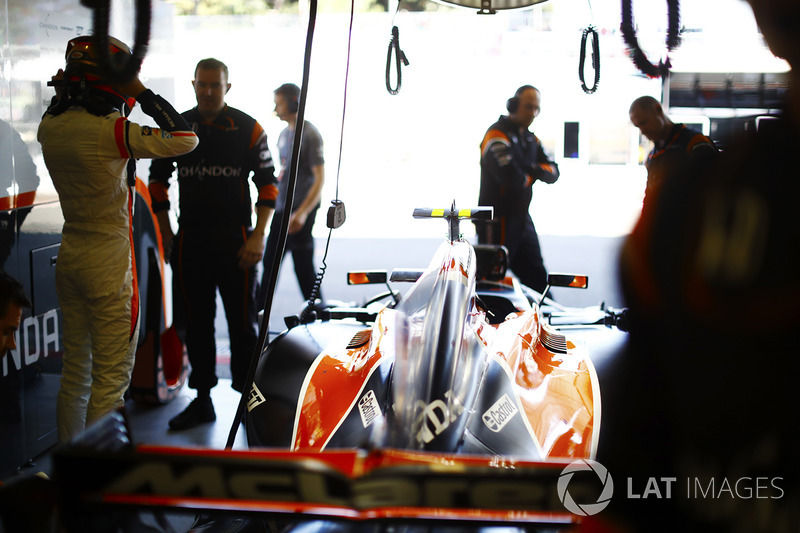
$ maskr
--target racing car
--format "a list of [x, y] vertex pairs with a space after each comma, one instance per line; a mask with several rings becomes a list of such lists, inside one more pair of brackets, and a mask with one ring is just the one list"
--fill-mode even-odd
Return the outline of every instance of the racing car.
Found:
[[[471, 245], [459, 232], [460, 219], [492, 219], [492, 208], [456, 209], [455, 203], [448, 209], [415, 208], [414, 218], [440, 218], [448, 223], [448, 235], [426, 269], [354, 272], [347, 274], [351, 284], [412, 282], [403, 295], [391, 288], [363, 306], [322, 310], [316, 320], [296, 324], [270, 343], [259, 363], [247, 403], [247, 436], [250, 447], [277, 447], [300, 451], [389, 448], [426, 452], [513, 457], [528, 460], [594, 458], [600, 421], [600, 397], [596, 372], [586, 352], [547, 322], [541, 307], [545, 296], [523, 288], [507, 271], [507, 254], [503, 246]], [[553, 286], [586, 288], [589, 280], [584, 276], [550, 274], [547, 282]]]
[[[425, 269], [351, 272], [347, 276], [352, 284], [377, 283], [390, 287], [362, 305], [322, 309], [317, 316], [302, 314], [263, 350], [247, 400], [247, 450], [212, 450], [132, 444], [123, 415], [100, 422], [53, 455], [64, 531], [105, 531], [109, 524], [127, 524], [121, 529], [135, 531], [141, 523], [141, 510], [190, 513], [196, 517], [189, 531], [375, 532], [494, 531], [501, 525], [509, 531], [549, 531], [573, 525], [578, 516], [564, 508], [565, 479], [582, 494], [597, 494], [596, 482], [564, 478], [565, 468], [594, 457], [598, 438], [601, 399], [594, 365], [580, 345], [549, 324], [547, 296], [524, 288], [507, 273], [507, 255], [504, 247], [472, 245], [459, 234], [459, 220], [492, 218], [492, 208], [457, 210], [454, 204], [450, 209], [415, 209], [414, 217], [444, 219], [448, 224], [448, 236]], [[587, 287], [585, 276], [550, 274], [548, 281], [552, 286]], [[411, 283], [403, 293], [391, 287], [395, 283]]]

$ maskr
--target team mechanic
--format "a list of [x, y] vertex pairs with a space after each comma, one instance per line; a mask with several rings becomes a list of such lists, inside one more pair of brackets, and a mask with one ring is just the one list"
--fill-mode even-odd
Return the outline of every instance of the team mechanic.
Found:
[[523, 284], [541, 292], [546, 288], [547, 275], [540, 249], [539, 239], [529, 211], [532, 195], [532, 185], [538, 180], [551, 184], [556, 182], [559, 176], [558, 166], [546, 156], [539, 139], [528, 129], [540, 110], [540, 92], [534, 86], [524, 85], [507, 102], [508, 115], [499, 117], [498, 121], [488, 129], [481, 144], [481, 176], [479, 198], [479, 205], [494, 207], [494, 218], [491, 222], [475, 221], [479, 244], [503, 244], [508, 250], [510, 268]]
[[[254, 118], [226, 104], [224, 98], [230, 87], [227, 65], [210, 57], [197, 63], [193, 82], [198, 106], [182, 114], [200, 138], [200, 144], [194, 152], [175, 158], [156, 160], [151, 164], [150, 187], [165, 246], [172, 244], [172, 263], [176, 314], [185, 311], [185, 341], [192, 368], [188, 386], [198, 390], [198, 396], [185, 410], [170, 421], [170, 429], [187, 429], [216, 419], [209, 391], [217, 384], [215, 331], [216, 293], [218, 288], [225, 309], [230, 338], [232, 387], [242, 393], [251, 357], [257, 342], [256, 276], [255, 265], [262, 259], [266, 229], [273, 214], [278, 189], [274, 166], [264, 129]], [[173, 236], [168, 217], [169, 200], [168, 191], [169, 181], [176, 167], [178, 171], [179, 197], [179, 232]], [[258, 190], [256, 227], [252, 227], [253, 209], [248, 180], [250, 175]]]
[[[291, 251], [295, 272], [303, 298], [307, 301], [313, 298], [323, 301], [319, 285], [314, 291], [317, 276], [314, 267], [314, 242], [312, 232], [320, 202], [320, 197], [324, 181], [323, 139], [318, 129], [310, 121], [304, 121], [299, 156], [294, 198], [284, 253]], [[290, 163], [299, 106], [300, 88], [293, 83], [285, 83], [274, 90], [275, 114], [288, 125], [280, 134], [278, 140], [278, 152], [281, 169], [279, 177], [277, 206], [268, 237], [263, 262], [263, 272], [257, 302], [264, 302], [268, 293], [273, 259], [279, 243], [280, 231], [291, 172]]]
[[644, 203], [648, 203], [657, 192], [665, 180], [696, 170], [702, 170], [711, 165], [718, 154], [717, 148], [712, 140], [703, 134], [680, 123], [676, 124], [669, 118], [658, 100], [650, 96], [642, 96], [633, 101], [630, 107], [629, 114], [632, 123], [647, 138], [654, 143], [654, 147], [648, 155], [645, 164], [647, 171], [647, 177]]
[[[98, 63], [99, 55], [92, 36], [71, 39], [67, 46], [65, 70], [53, 77], [58, 92], [37, 130], [44, 159], [59, 196], [64, 218], [62, 237], [56, 268], [56, 287], [63, 318], [64, 351], [61, 384], [57, 399], [58, 441], [65, 442], [110, 411], [124, 404], [123, 396], [129, 385], [138, 337], [138, 293], [133, 260], [132, 217], [135, 159], [174, 156], [191, 151], [197, 144], [197, 137], [170, 104], [144, 87], [138, 77], [127, 83], [116, 85], [104, 83]], [[161, 129], [138, 125], [124, 118], [136, 100], [140, 103], [143, 111], [154, 119]], [[115, 58], [130, 56], [130, 49], [120, 41], [109, 37], [110, 54]]]
[[622, 277], [625, 284], [631, 284], [627, 288], [641, 300], [650, 302], [657, 297], [655, 293], [657, 282], [651, 273], [664, 266], [652, 263], [652, 254], [643, 252], [653, 236], [654, 217], [663, 216], [657, 213], [659, 202], [657, 198], [666, 182], [672, 187], [681, 190], [689, 197], [695, 197], [707, 174], [719, 156], [719, 152], [713, 141], [703, 134], [680, 123], [674, 123], [668, 116], [658, 100], [650, 96], [642, 96], [632, 102], [629, 112], [630, 120], [654, 145], [645, 162], [647, 177], [642, 213], [629, 237], [622, 246]]

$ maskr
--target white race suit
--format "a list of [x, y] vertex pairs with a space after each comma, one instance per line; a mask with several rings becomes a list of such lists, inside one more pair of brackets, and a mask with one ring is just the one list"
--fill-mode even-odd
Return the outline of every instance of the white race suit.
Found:
[[134, 192], [128, 181], [127, 166], [129, 159], [166, 157], [184, 154], [197, 147], [198, 139], [174, 107], [147, 89], [137, 99], [145, 113], [154, 118], [160, 129], [130, 122], [116, 110], [105, 115], [92, 113], [78, 105], [56, 114], [47, 111], [37, 131], [45, 162], [59, 196], [64, 219], [62, 242], [56, 264], [56, 289], [63, 316], [64, 351], [61, 384], [57, 400], [57, 421], [59, 442], [66, 442], [110, 411], [123, 405], [123, 396], [130, 382], [138, 336], [138, 296], [132, 238], [132, 211]]

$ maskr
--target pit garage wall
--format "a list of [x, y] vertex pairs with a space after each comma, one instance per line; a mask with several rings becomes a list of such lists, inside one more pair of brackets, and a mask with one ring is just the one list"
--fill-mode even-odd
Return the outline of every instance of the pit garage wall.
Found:
[[[0, 153], [0, 267], [22, 283], [33, 304], [32, 308], [24, 311], [16, 350], [3, 357], [0, 363], [0, 480], [6, 479], [18, 469], [56, 443], [55, 398], [59, 387], [62, 353], [62, 318], [55, 291], [54, 274], [63, 221], [57, 195], [44, 163], [36, 135], [39, 122], [54, 92], [46, 83], [63, 64], [66, 41], [74, 36], [92, 33], [91, 11], [81, 6], [79, 0], [0, 0]], [[132, 0], [115, 0], [112, 4], [111, 33], [132, 43], [134, 12]], [[150, 42], [157, 51], [172, 45], [171, 10], [154, 1], [154, 39]], [[173, 86], [151, 75], [149, 85], [169, 98]]]
[[[56, 4], [37, 1], [2, 0], [2, 59], [0, 63], [0, 267], [22, 283], [33, 304], [32, 308], [24, 311], [17, 341], [18, 348], [4, 357], [0, 363], [0, 452], [0, 478], [9, 476], [17, 468], [55, 443], [55, 398], [61, 366], [61, 317], [54, 289], [54, 260], [58, 251], [62, 218], [53, 187], [42, 161], [40, 148], [36, 139], [36, 130], [43, 111], [46, 91], [44, 69], [56, 73], [53, 68], [63, 56], [55, 47], [56, 39], [67, 32], [58, 28], [55, 15]], [[66, 11], [61, 21], [72, 17], [73, 34], [76, 21], [87, 18]]]

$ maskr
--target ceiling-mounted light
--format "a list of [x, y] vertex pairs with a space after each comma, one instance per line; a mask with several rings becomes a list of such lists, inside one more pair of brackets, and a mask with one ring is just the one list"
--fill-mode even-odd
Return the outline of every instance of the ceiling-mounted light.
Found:
[[456, 5], [464, 7], [478, 9], [478, 14], [494, 14], [498, 10], [502, 10], [523, 9], [546, 1], [548, 0], [436, 0], [442, 3]]

